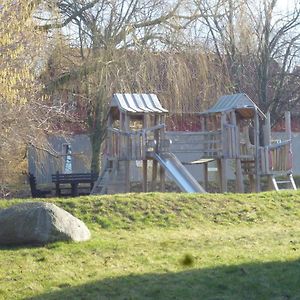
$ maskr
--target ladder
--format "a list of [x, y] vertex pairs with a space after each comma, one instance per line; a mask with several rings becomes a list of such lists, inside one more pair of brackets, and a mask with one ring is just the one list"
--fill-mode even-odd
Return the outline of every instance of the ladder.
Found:
[[92, 195], [101, 194], [105, 194], [109, 180], [111, 176], [112, 170], [112, 168], [106, 167], [99, 177], [98, 178], [94, 185], [94, 186], [90, 194]]
[[287, 174], [288, 178], [285, 180], [278, 180], [275, 175], [271, 175], [273, 176], [271, 177], [273, 186], [276, 191], [283, 190], [291, 189], [296, 190], [297, 190], [297, 188], [292, 174]]

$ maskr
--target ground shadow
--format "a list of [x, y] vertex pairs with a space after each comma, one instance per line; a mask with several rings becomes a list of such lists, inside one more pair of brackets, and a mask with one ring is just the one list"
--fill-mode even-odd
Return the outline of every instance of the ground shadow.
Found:
[[214, 299], [251, 299], [255, 300], [272, 299], [294, 299], [300, 299], [300, 260], [289, 262], [279, 262], [260, 264], [249, 264], [233, 266], [228, 266], [199, 270], [190, 269], [175, 273], [132, 275], [92, 282], [79, 286], [72, 287], [67, 284], [62, 283], [58, 286], [56, 291], [32, 297], [26, 299], [37, 300], [70, 299], [97, 299], [101, 300], [116, 299], [120, 300], [139, 299]]
[[34, 243], [26, 243], [22, 245], [16, 244], [4, 245], [0, 245], [0, 251], [4, 250], [7, 251], [15, 251], [23, 249], [29, 249], [45, 247], [48, 244]]

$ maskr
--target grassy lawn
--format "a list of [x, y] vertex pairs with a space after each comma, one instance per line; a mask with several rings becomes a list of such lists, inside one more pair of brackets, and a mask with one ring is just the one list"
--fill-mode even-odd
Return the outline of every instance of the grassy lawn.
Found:
[[[40, 247], [0, 248], [0, 299], [162, 299], [300, 299], [300, 192], [290, 192], [251, 194], [227, 194], [223, 195], [213, 194], [198, 195], [190, 194], [164, 194], [156, 193], [85, 197], [70, 199], [47, 199], [70, 212], [84, 221], [92, 232], [92, 240], [82, 243], [55, 243]], [[22, 200], [0, 200], [0, 209], [32, 199]]]

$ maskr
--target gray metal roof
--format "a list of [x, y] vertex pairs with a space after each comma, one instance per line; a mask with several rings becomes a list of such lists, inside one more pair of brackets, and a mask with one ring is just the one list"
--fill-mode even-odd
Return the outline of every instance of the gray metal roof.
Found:
[[118, 107], [121, 111], [125, 112], [136, 113], [167, 113], [168, 111], [162, 107], [159, 100], [155, 94], [123, 94], [118, 93], [113, 95], [112, 101], [110, 105], [112, 107]]
[[225, 95], [220, 97], [214, 106], [207, 110], [205, 113], [217, 113], [232, 110], [251, 109], [255, 108], [262, 117], [265, 117], [264, 113], [260, 110], [256, 104], [245, 94], [243, 93], [238, 93], [240, 94]]

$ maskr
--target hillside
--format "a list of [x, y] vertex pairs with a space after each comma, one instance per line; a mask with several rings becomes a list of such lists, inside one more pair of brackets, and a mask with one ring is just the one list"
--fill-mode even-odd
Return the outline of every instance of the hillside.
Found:
[[[300, 192], [287, 192], [238, 195], [240, 194], [165, 194], [157, 193], [86, 197], [63, 199], [47, 199], [83, 220], [92, 231], [92, 239], [84, 243], [57, 243], [39, 247], [0, 248], [0, 299], [247, 299], [299, 299], [300, 292]], [[32, 199], [0, 200], [0, 209]]]

